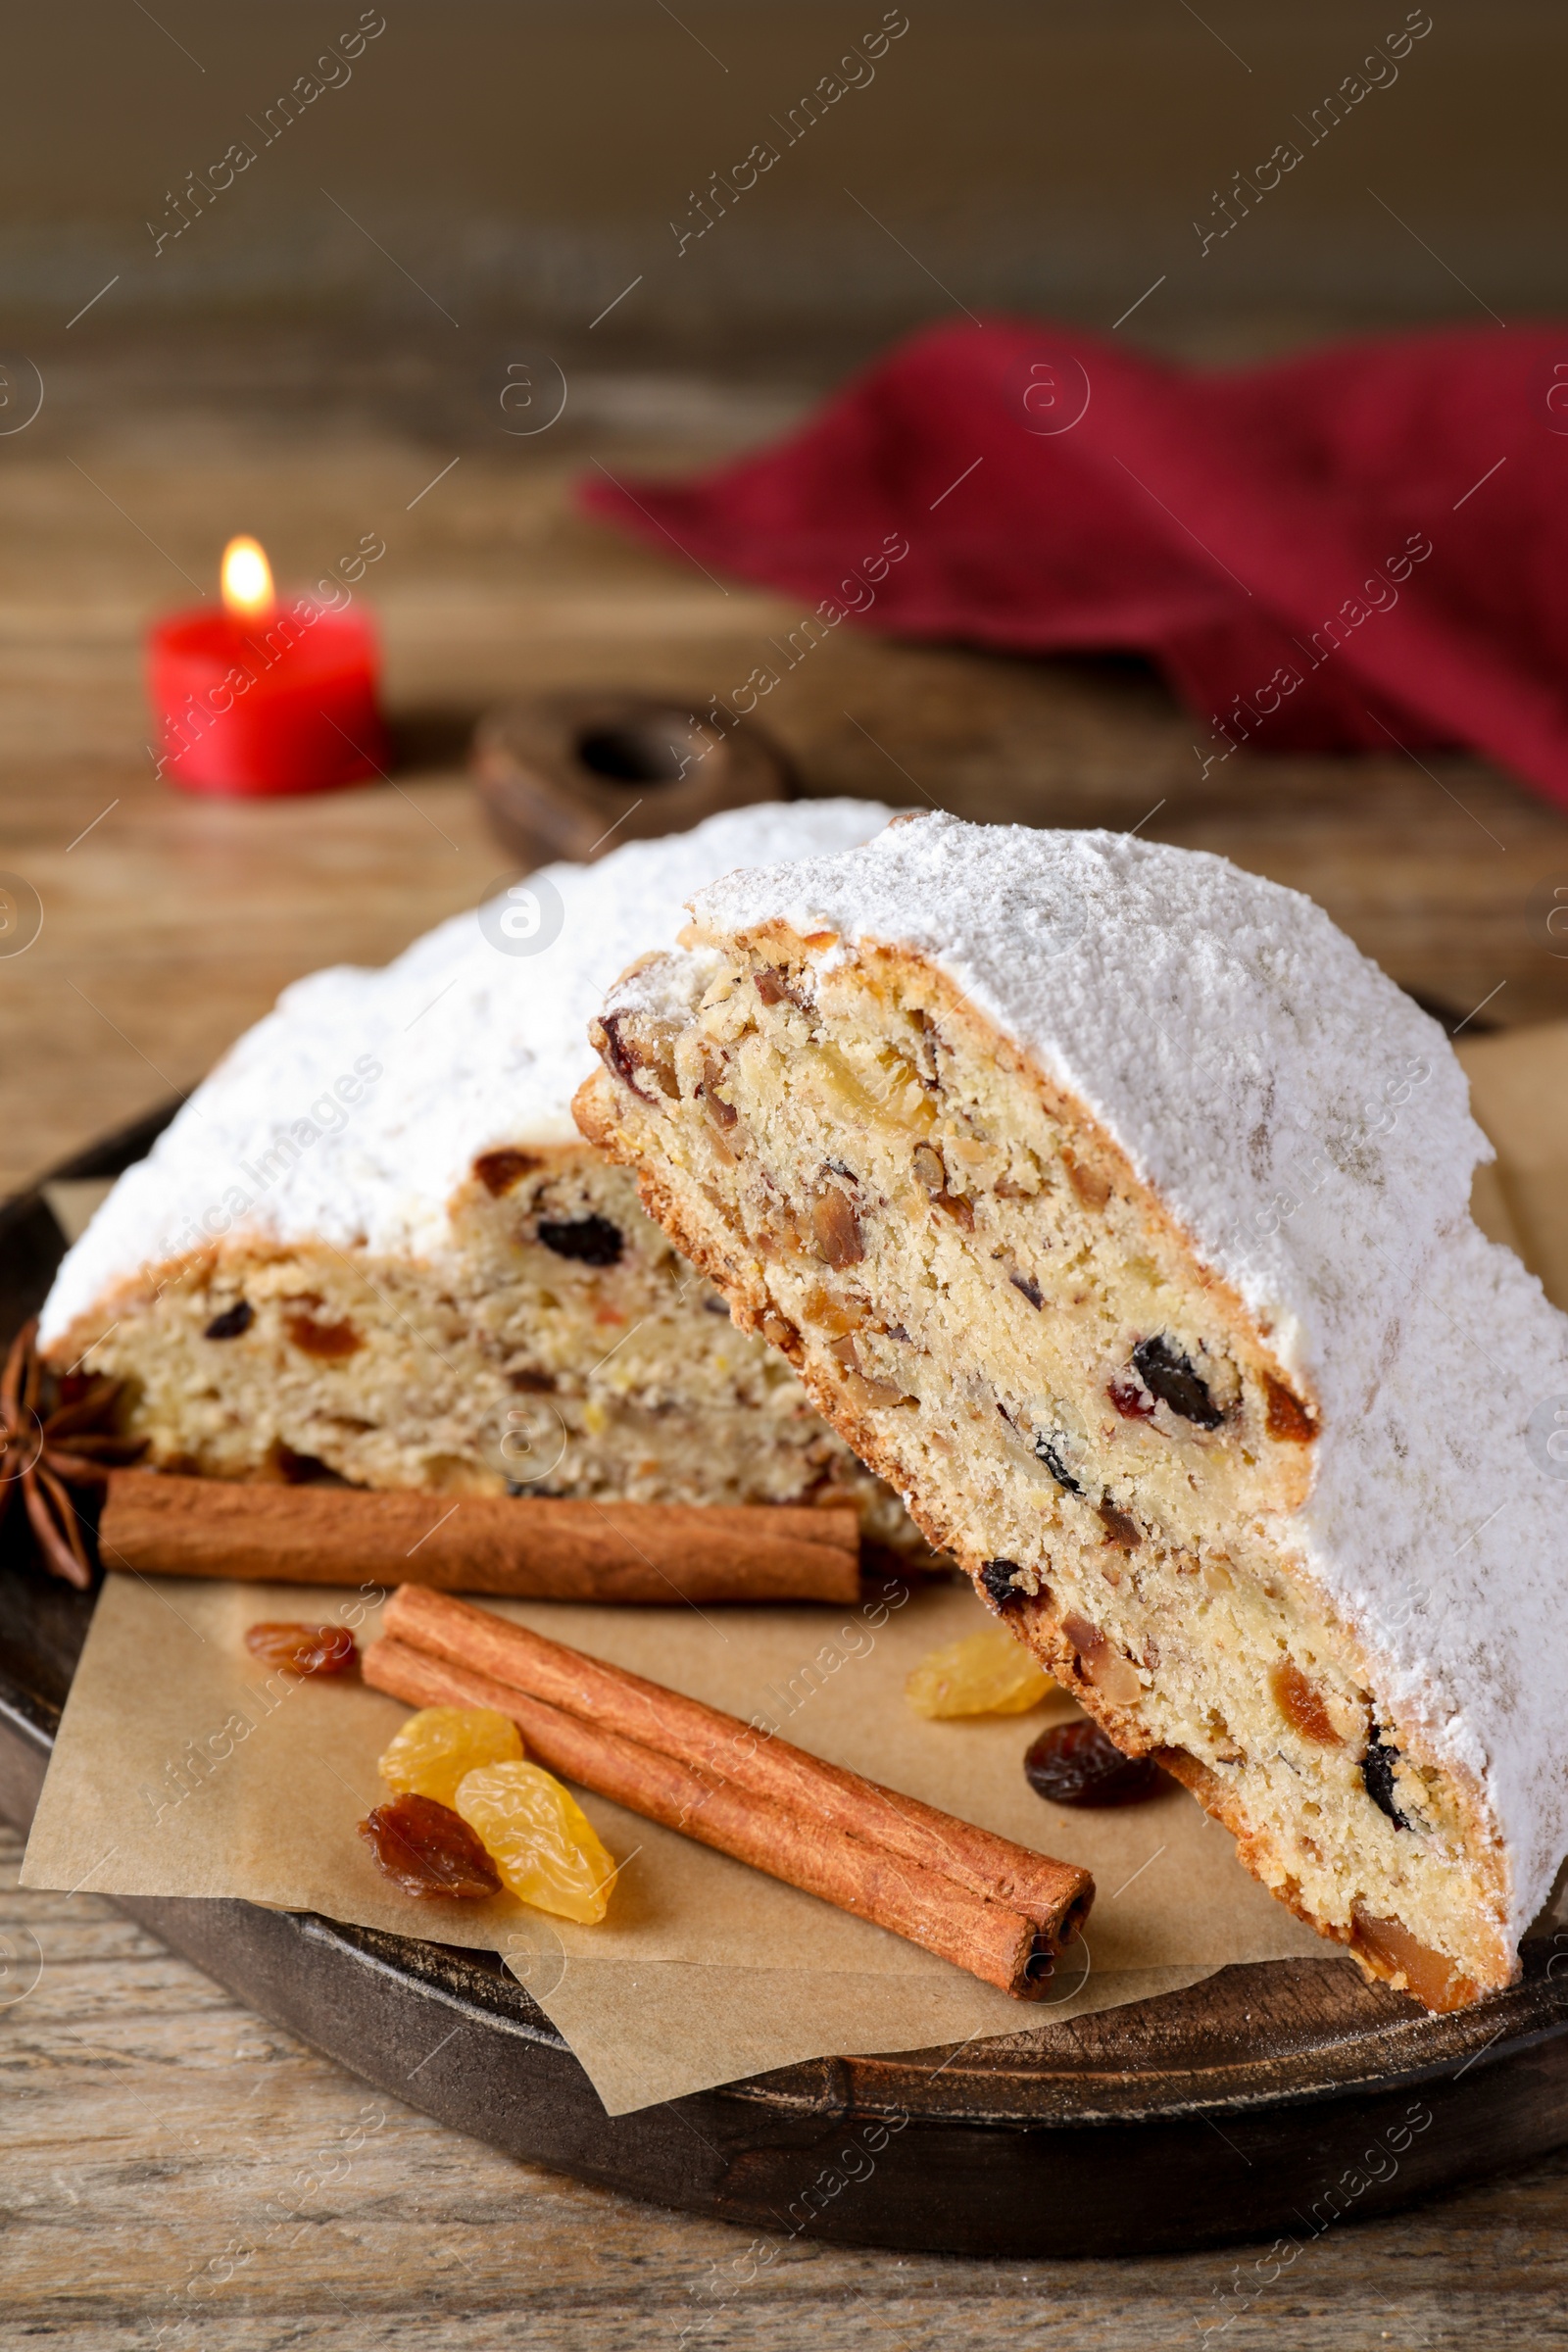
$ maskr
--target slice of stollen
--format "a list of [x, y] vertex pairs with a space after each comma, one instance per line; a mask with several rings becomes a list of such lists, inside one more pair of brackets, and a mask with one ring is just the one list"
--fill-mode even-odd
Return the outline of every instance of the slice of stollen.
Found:
[[607, 983], [637, 947], [676, 937], [691, 890], [740, 861], [835, 851], [879, 831], [889, 812], [878, 805], [839, 801], [749, 808], [717, 815], [691, 833], [630, 844], [590, 865], [555, 864], [426, 935], [384, 970], [334, 967], [296, 983], [207, 1078], [143, 1161], [126, 1172], [61, 1266], [42, 1316], [41, 1343], [54, 1369], [109, 1375], [122, 1383], [119, 1411], [152, 1466], [236, 1480], [333, 1475], [359, 1486], [684, 1503], [855, 1501], [870, 1538], [901, 1547], [915, 1540], [904, 1513], [816, 1416], [787, 1364], [732, 1326], [722, 1303], [640, 1212], [631, 1180], [581, 1140], [570, 1120], [570, 1095], [594, 1065], [585, 1028]]
[[1124, 1749], [1155, 1752], [1235, 1834], [1244, 1862], [1300, 1916], [1434, 2009], [1456, 2007], [1515, 1977], [1517, 1944], [1568, 1845], [1568, 1486], [1550, 1452], [1550, 1413], [1568, 1410], [1568, 1324], [1514, 1256], [1482, 1239], [1467, 1213], [1472, 1167], [1491, 1152], [1468, 1112], [1465, 1080], [1442, 1032], [1305, 899], [1210, 857], [1110, 835], [976, 827], [940, 815], [898, 820], [869, 845], [797, 866], [737, 873], [698, 895], [686, 946], [631, 967], [594, 1030], [604, 1065], [575, 1100], [583, 1131], [636, 1173], [645, 1206], [729, 1298], [733, 1314], [786, 1353], [821, 1410]]

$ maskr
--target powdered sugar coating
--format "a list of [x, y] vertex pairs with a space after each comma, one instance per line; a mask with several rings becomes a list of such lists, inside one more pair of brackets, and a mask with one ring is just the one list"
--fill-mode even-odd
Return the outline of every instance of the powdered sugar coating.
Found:
[[912, 950], [942, 969], [981, 1014], [1092, 1110], [1184, 1225], [1203, 1262], [1230, 1280], [1322, 1407], [1312, 1494], [1288, 1530], [1289, 1546], [1363, 1642], [1374, 1688], [1446, 1758], [1477, 1776], [1509, 1853], [1513, 1934], [1536, 1914], [1568, 1842], [1568, 1586], [1558, 1565], [1568, 1525], [1568, 1483], [1526, 1437], [1533, 1412], [1568, 1392], [1568, 1323], [1512, 1254], [1485, 1241], [1468, 1218], [1471, 1173], [1493, 1152], [1469, 1114], [1466, 1079], [1441, 1030], [1305, 898], [1209, 856], [1117, 835], [977, 826], [934, 814], [901, 822], [861, 849], [781, 869], [734, 872], [697, 897], [697, 936], [711, 941], [779, 921], [822, 941], [812, 953], [825, 964], [873, 943]]
[[46, 1348], [128, 1276], [225, 1237], [325, 1241], [339, 1248], [437, 1255], [448, 1242], [447, 1203], [477, 1153], [500, 1145], [577, 1142], [569, 1099], [595, 1065], [586, 1028], [608, 984], [640, 951], [672, 943], [693, 891], [734, 863], [828, 853], [865, 841], [892, 813], [880, 804], [835, 800], [749, 808], [716, 815], [687, 834], [627, 845], [591, 866], [557, 863], [531, 879], [559, 891], [564, 918], [555, 942], [534, 956], [502, 953], [471, 910], [437, 926], [382, 970], [335, 966], [293, 984], [199, 1087], [145, 1159], [124, 1174], [61, 1265], [40, 1321]]

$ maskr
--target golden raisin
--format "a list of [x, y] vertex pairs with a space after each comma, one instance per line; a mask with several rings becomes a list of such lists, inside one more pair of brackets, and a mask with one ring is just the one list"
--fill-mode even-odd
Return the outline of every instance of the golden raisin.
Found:
[[450, 1808], [418, 1794], [405, 1793], [374, 1809], [358, 1827], [381, 1871], [407, 1892], [419, 1897], [484, 1898], [500, 1891], [501, 1879], [474, 1832]]
[[1030, 1652], [1004, 1628], [992, 1626], [930, 1653], [907, 1677], [905, 1695], [916, 1713], [931, 1720], [984, 1714], [1018, 1714], [1037, 1705], [1053, 1687], [1051, 1679]]
[[525, 1750], [515, 1723], [498, 1710], [482, 1707], [431, 1706], [409, 1717], [377, 1763], [380, 1776], [394, 1792], [413, 1792], [452, 1808], [459, 1784], [468, 1772], [499, 1762], [522, 1760]]
[[592, 1925], [605, 1917], [617, 1867], [579, 1806], [560, 1782], [537, 1765], [512, 1760], [469, 1772], [457, 1788], [456, 1808], [479, 1838], [513, 1893], [538, 1909]]
[[358, 1351], [365, 1344], [361, 1335], [350, 1322], [322, 1323], [305, 1311], [286, 1316], [286, 1325], [291, 1342], [305, 1353], [321, 1360], [341, 1359]]
[[330, 1675], [344, 1672], [356, 1662], [357, 1647], [353, 1637], [345, 1628], [287, 1621], [265, 1621], [252, 1625], [245, 1634], [246, 1649], [274, 1667], [297, 1676]]
[[1321, 1695], [1294, 1661], [1287, 1659], [1278, 1662], [1270, 1671], [1268, 1681], [1275, 1702], [1286, 1722], [1307, 1740], [1324, 1746], [1341, 1746], [1345, 1742], [1329, 1715]]

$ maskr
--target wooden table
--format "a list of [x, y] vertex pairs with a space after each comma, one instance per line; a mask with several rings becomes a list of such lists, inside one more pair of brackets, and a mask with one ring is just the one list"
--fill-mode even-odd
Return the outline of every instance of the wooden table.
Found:
[[[692, 465], [788, 414], [788, 395], [660, 395], [661, 429], [637, 429], [637, 387], [588, 383], [581, 407], [603, 421], [529, 442], [400, 429], [390, 405], [326, 428], [230, 429], [167, 398], [107, 424], [105, 401], [50, 412], [0, 462], [0, 865], [31, 882], [45, 908], [36, 945], [0, 964], [0, 1179], [12, 1184], [193, 1081], [290, 978], [329, 960], [379, 961], [511, 869], [486, 836], [461, 764], [467, 724], [493, 698], [547, 685], [611, 683], [702, 695], [735, 685], [799, 615], [790, 603], [731, 588], [572, 518], [568, 485], [582, 466]], [[0, 2115], [10, 2227], [0, 2247], [0, 2342], [67, 2340], [74, 2347], [465, 2346], [641, 2347], [697, 2328], [711, 2345], [949, 2347], [956, 2334], [1084, 2351], [1194, 2339], [1221, 2315], [1236, 2256], [1038, 2268], [796, 2246], [751, 2285], [739, 2235], [518, 2167], [366, 2090], [169, 1956], [96, 1895], [0, 1897]], [[1502, 1024], [1568, 1014], [1568, 970], [1530, 932], [1531, 887], [1568, 876], [1568, 820], [1470, 760], [1233, 761], [1200, 783], [1193, 724], [1135, 667], [1030, 664], [841, 633], [809, 655], [765, 708], [812, 789], [940, 804], [979, 817], [1103, 824], [1218, 851], [1311, 892], [1403, 983]], [[138, 686], [138, 634], [148, 615], [210, 582], [222, 539], [243, 527], [265, 538], [284, 578], [313, 576], [373, 529], [388, 551], [367, 583], [383, 620], [403, 756], [392, 785], [256, 807], [186, 800], [154, 781]], [[1534, 2346], [1568, 2335], [1568, 2156], [1394, 2222], [1333, 2230], [1225, 2328], [1229, 2347]]]

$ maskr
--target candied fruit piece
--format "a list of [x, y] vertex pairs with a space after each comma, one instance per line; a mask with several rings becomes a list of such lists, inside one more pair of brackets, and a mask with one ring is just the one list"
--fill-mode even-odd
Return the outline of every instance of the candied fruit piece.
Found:
[[1024, 1755], [1024, 1774], [1038, 1795], [1059, 1804], [1103, 1808], [1131, 1804], [1158, 1794], [1169, 1782], [1151, 1756], [1125, 1756], [1097, 1724], [1089, 1721], [1073, 1721], [1051, 1727], [1034, 1740]]
[[908, 1675], [905, 1692], [913, 1711], [929, 1719], [1025, 1712], [1039, 1703], [1053, 1687], [1050, 1677], [1025, 1647], [1002, 1627], [990, 1627], [932, 1652]]
[[522, 1760], [525, 1750], [515, 1724], [499, 1710], [482, 1707], [433, 1706], [417, 1711], [403, 1725], [378, 1762], [379, 1775], [396, 1793], [412, 1792], [452, 1808], [459, 1784], [468, 1772], [499, 1762]]
[[353, 1636], [341, 1626], [313, 1625], [289, 1621], [265, 1621], [252, 1625], [245, 1634], [246, 1648], [271, 1666], [297, 1676], [330, 1675], [344, 1672], [356, 1662], [357, 1648]]
[[381, 1871], [407, 1892], [419, 1897], [484, 1898], [500, 1891], [501, 1878], [473, 1830], [452, 1808], [416, 1793], [403, 1793], [373, 1810], [358, 1827]]
[[538, 1765], [511, 1760], [470, 1771], [456, 1789], [456, 1809], [480, 1839], [513, 1893], [535, 1908], [592, 1925], [605, 1917], [617, 1868], [582, 1810], [563, 1785]]
[[1266, 1372], [1264, 1382], [1267, 1402], [1266, 1427], [1269, 1437], [1283, 1442], [1308, 1444], [1317, 1437], [1317, 1425], [1311, 1414], [1291, 1390]]

